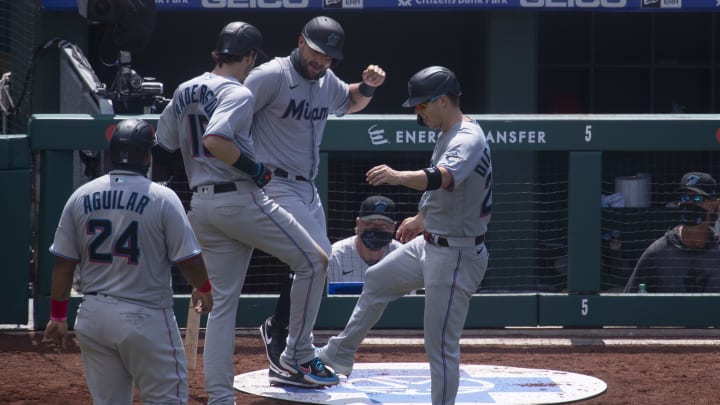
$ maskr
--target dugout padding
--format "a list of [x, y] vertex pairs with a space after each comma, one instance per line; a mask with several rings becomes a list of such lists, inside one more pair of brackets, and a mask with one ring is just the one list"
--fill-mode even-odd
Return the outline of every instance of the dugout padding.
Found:
[[4, 231], [0, 236], [0, 246], [2, 246], [2, 266], [0, 266], [0, 283], [4, 291], [0, 296], [0, 324], [23, 324], [27, 322], [28, 314], [29, 281], [32, 275], [30, 264], [32, 260], [30, 204], [31, 196], [30, 156], [27, 135], [0, 135], [0, 188], [5, 195], [0, 201], [0, 220]]

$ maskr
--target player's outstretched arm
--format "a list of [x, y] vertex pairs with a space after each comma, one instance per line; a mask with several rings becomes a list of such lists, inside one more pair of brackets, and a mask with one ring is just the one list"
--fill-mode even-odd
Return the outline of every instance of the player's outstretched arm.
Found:
[[436, 189], [440, 187], [446, 188], [452, 184], [452, 175], [443, 167], [437, 167], [429, 168], [437, 171], [436, 177], [433, 181], [429, 176], [428, 171], [429, 169], [425, 169], [413, 171], [397, 171], [386, 165], [380, 165], [372, 168], [366, 173], [366, 179], [370, 185], [376, 186], [385, 184], [392, 185], [399, 185], [418, 190]]

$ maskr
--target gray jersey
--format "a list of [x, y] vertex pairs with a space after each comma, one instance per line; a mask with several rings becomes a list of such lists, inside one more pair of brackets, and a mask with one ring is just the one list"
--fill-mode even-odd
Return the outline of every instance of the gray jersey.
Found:
[[249, 175], [215, 158], [204, 148], [202, 141], [207, 136], [219, 136], [236, 144], [243, 154], [254, 160], [253, 143], [250, 134], [250, 125], [252, 118], [252, 108], [246, 108], [253, 104], [253, 96], [249, 90], [235, 79], [216, 75], [212, 73], [205, 73], [179, 85], [174, 94], [173, 98], [163, 112], [158, 122], [157, 136], [159, 145], [170, 151], [181, 149], [185, 169], [191, 189], [200, 185], [221, 183], [249, 179]]
[[476, 122], [464, 119], [446, 133], [441, 133], [433, 151], [431, 166], [442, 166], [450, 172], [453, 178], [453, 190], [439, 189], [425, 192], [422, 196], [419, 205], [423, 218], [423, 223], [426, 231], [435, 234], [453, 237], [475, 237], [486, 233], [491, 214], [492, 198], [492, 170], [490, 149], [482, 130]]
[[[319, 80], [307, 80], [297, 73], [289, 56], [275, 59], [252, 70], [244, 84], [251, 90], [255, 98], [255, 112], [252, 128], [257, 157], [271, 168], [281, 168], [291, 173], [313, 179], [317, 176], [319, 161], [319, 149], [328, 115], [342, 116], [348, 111], [350, 98], [348, 84], [340, 79], [329, 69]], [[267, 81], [268, 76], [274, 78]]]
[[642, 283], [646, 284], [648, 292], [667, 293], [715, 293], [720, 292], [720, 269], [718, 265], [720, 261], [720, 236], [712, 231], [704, 249], [694, 249], [684, 246], [680, 240], [678, 226], [667, 231], [665, 235], [654, 242], [643, 252], [625, 288], [625, 292], [637, 292], [638, 284]]
[[[356, 247], [357, 235], [352, 236], [333, 243], [332, 248], [332, 253], [329, 259], [329, 264], [327, 282], [364, 282], [365, 271], [370, 267], [367, 262], [361, 257]], [[383, 258], [389, 253], [402, 245], [398, 240], [392, 240]]]
[[171, 308], [173, 304], [170, 269], [172, 264], [200, 254], [200, 247], [192, 230], [180, 200], [171, 189], [152, 182], [145, 177], [133, 172], [115, 170], [78, 188], [71, 196], [65, 206], [50, 250], [53, 254], [79, 263], [81, 286], [83, 292], [98, 292], [153, 308]]

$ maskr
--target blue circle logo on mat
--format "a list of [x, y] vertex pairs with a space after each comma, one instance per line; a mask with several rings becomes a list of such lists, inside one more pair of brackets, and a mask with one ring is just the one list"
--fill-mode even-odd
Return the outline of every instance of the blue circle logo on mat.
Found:
[[[235, 388], [246, 393], [267, 397], [312, 404], [367, 404], [420, 405], [431, 404], [431, 383], [429, 365], [425, 363], [358, 363], [349, 378], [341, 378], [340, 384], [322, 389], [312, 389], [268, 385], [267, 369], [235, 376]], [[608, 388], [604, 382], [594, 377], [561, 371], [482, 365], [460, 365], [460, 383], [455, 405], [474, 404], [556, 404], [574, 402], [600, 395]]]
[[[431, 380], [426, 369], [389, 368], [382, 370], [382, 374], [355, 378], [354, 372], [352, 377], [344, 382], [347, 388], [353, 387], [356, 391], [364, 392], [383, 403], [405, 402], [408, 396], [426, 396], [430, 402], [431, 388]], [[474, 376], [461, 369], [460, 382], [457, 401], [462, 401], [462, 396], [469, 395], [474, 398], [498, 387], [497, 381], [491, 381], [487, 378]], [[535, 381], [518, 381], [518, 383], [538, 383]], [[549, 379], [546, 383], [553, 383]]]

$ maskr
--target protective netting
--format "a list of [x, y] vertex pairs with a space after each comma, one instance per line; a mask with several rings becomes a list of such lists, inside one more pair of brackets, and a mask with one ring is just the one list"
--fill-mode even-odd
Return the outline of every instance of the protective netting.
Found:
[[0, 129], [0, 133], [13, 134], [19, 134], [26, 133], [26, 127], [30, 109], [30, 95], [26, 93], [23, 98], [23, 92], [29, 93], [30, 87], [26, 77], [32, 62], [35, 43], [35, 19], [37, 6], [34, 1], [0, 0], [0, 77], [0, 111], [2, 115], [2, 125]]
[[[603, 291], [621, 291], [624, 286], [638, 259], [649, 245], [679, 223], [680, 218], [676, 205], [679, 198], [678, 188], [682, 175], [692, 171], [707, 172], [717, 179], [720, 172], [720, 154], [716, 152], [604, 152], [603, 157], [603, 192], [611, 206], [602, 208], [601, 263], [601, 279]], [[613, 205], [612, 194], [617, 204], [619, 195], [624, 194], [624, 204]], [[688, 285], [688, 292], [701, 286], [695, 285]]]
[[[511, 182], [502, 180], [504, 176], [496, 171], [493, 189], [493, 214], [486, 239], [490, 255], [488, 270], [479, 293], [567, 292], [567, 272], [568, 220], [568, 191], [568, 152], [536, 152], [532, 182]], [[720, 154], [716, 152], [603, 152], [602, 196], [598, 195], [598, 205], [586, 207], [588, 211], [601, 210], [601, 232], [596, 239], [601, 251], [601, 290], [607, 292], [622, 291], [640, 255], [650, 244], [679, 222], [677, 212], [673, 204], [678, 198], [677, 189], [680, 178], [688, 171], [703, 171], [720, 174]], [[430, 152], [389, 152], [380, 154], [339, 152], [330, 154], [328, 161], [328, 184], [326, 209], [330, 242], [334, 242], [353, 234], [355, 223], [361, 201], [371, 194], [381, 194], [395, 200], [398, 211], [398, 222], [416, 213], [421, 192], [395, 186], [371, 187], [365, 180], [365, 172], [375, 165], [383, 163], [400, 170], [418, 169], [427, 166]], [[281, 277], [287, 274], [288, 266], [263, 252], [256, 251], [246, 278], [245, 293], [277, 293]], [[189, 198], [189, 194], [181, 190], [180, 195]], [[494, 158], [501, 159], [499, 152]]]

